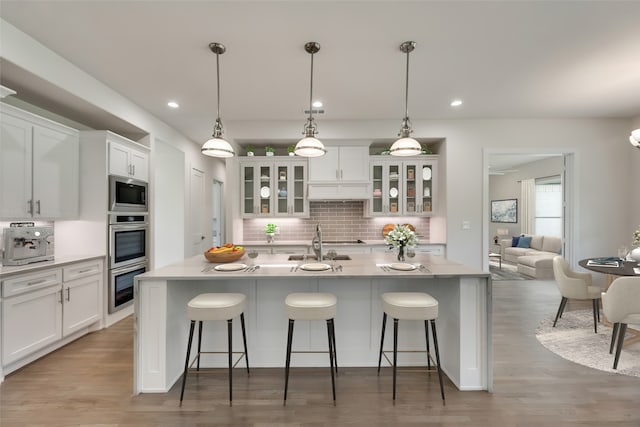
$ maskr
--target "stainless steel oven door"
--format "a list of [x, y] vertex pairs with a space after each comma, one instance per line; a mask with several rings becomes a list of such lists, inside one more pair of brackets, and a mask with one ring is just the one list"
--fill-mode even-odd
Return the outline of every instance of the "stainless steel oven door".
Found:
[[147, 248], [148, 244], [147, 241], [148, 225], [146, 224], [118, 224], [109, 226], [110, 232], [109, 240], [110, 262], [110, 269], [114, 269], [141, 263], [146, 261], [148, 257]]
[[109, 307], [108, 311], [110, 314], [122, 309], [132, 304], [134, 299], [134, 277], [147, 271], [147, 262], [130, 266], [124, 268], [116, 269], [110, 271], [109, 286]]

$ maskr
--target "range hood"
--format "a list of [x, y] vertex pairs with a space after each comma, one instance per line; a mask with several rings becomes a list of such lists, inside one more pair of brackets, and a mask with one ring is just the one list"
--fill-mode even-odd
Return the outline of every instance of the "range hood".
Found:
[[368, 200], [371, 195], [371, 183], [345, 182], [339, 183], [308, 183], [307, 200], [312, 201], [339, 200]]

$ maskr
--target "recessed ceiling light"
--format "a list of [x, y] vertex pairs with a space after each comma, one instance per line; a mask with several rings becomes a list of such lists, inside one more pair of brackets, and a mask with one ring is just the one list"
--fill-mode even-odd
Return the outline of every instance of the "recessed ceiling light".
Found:
[[463, 101], [461, 100], [453, 100], [450, 104], [450, 106], [455, 107], [457, 107], [463, 104]]
[[167, 103], [168, 106], [172, 108], [179, 108], [179, 104], [178, 103], [174, 101], [171, 101]]
[[317, 100], [313, 102], [312, 105], [315, 108], [319, 108], [323, 106], [323, 103], [321, 101]]

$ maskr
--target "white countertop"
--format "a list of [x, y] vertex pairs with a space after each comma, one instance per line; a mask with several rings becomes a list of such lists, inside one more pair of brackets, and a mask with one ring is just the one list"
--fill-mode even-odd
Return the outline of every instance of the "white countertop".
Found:
[[16, 274], [20, 274], [39, 271], [48, 268], [63, 266], [67, 264], [104, 257], [104, 254], [94, 254], [90, 255], [79, 255], [55, 256], [53, 261], [47, 261], [18, 266], [0, 266], [0, 278]]
[[247, 272], [243, 270], [235, 271], [217, 271], [210, 268], [220, 264], [209, 263], [202, 255], [195, 256], [178, 263], [145, 273], [136, 277], [139, 281], [152, 280], [190, 280], [238, 278], [309, 277], [336, 277], [341, 278], [360, 277], [381, 278], [393, 276], [420, 277], [428, 278], [433, 277], [453, 276], [488, 277], [489, 273], [457, 263], [452, 262], [443, 257], [426, 254], [418, 254], [413, 258], [407, 258], [405, 262], [417, 266], [423, 265], [427, 270], [419, 268], [410, 271], [384, 270], [380, 266], [397, 262], [395, 253], [380, 253], [378, 254], [350, 254], [351, 260], [335, 261], [334, 265], [342, 265], [342, 271], [307, 271], [294, 267], [304, 264], [300, 261], [289, 261], [287, 254], [261, 254], [255, 259], [249, 259], [246, 255], [236, 262], [248, 265], [260, 265], [258, 269], [252, 272]]
[[[311, 246], [311, 240], [295, 240], [281, 241], [276, 238], [273, 243], [268, 243], [265, 241], [245, 241], [236, 244], [243, 246]], [[324, 240], [323, 245], [351, 245], [360, 246], [358, 245], [367, 246], [387, 246], [383, 239], [378, 240], [363, 240], [364, 243], [356, 243], [355, 241], [351, 243], [333, 243], [325, 241]], [[434, 242], [422, 239], [418, 241], [418, 245], [423, 244], [429, 244], [446, 245], [445, 243], [439, 242]]]

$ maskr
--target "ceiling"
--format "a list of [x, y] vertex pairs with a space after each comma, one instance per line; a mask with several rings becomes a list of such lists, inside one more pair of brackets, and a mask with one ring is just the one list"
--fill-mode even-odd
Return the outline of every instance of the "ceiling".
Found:
[[[253, 1], [58, 1], [2, 0], [1, 17], [196, 142], [210, 136], [216, 112], [215, 57], [208, 48], [209, 41], [222, 42], [228, 49], [221, 57], [221, 115], [227, 127], [240, 126], [244, 120], [298, 120], [302, 130], [309, 98], [310, 56], [302, 48], [307, 41], [319, 41], [321, 49], [314, 59], [314, 97], [323, 101], [325, 113], [317, 121], [327, 120], [394, 119], [399, 123], [404, 112], [405, 56], [398, 47], [406, 39], [418, 42], [410, 58], [409, 112], [412, 119], [541, 118], [630, 118], [640, 116], [640, 35], [638, 28], [640, 1], [501, 1]], [[72, 119], [91, 125], [114, 122], [115, 117], [70, 96], [4, 61], [0, 81], [37, 105], [67, 109]], [[460, 108], [450, 108], [449, 102], [458, 97], [465, 102]], [[176, 100], [181, 106], [177, 111], [166, 106], [168, 100]]]

